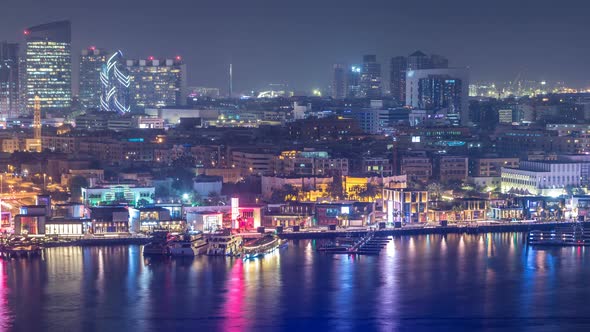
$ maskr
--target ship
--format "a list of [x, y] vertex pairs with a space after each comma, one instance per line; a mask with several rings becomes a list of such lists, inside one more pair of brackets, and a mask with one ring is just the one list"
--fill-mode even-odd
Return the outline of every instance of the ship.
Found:
[[244, 244], [243, 253], [243, 259], [246, 260], [252, 259], [263, 256], [276, 250], [281, 247], [285, 246], [288, 243], [272, 233], [268, 233], [263, 236], [257, 239], [248, 242]]
[[590, 246], [590, 231], [584, 230], [584, 229], [581, 223], [575, 223], [574, 225], [561, 227], [548, 231], [532, 230], [528, 235], [528, 244], [534, 246]]
[[174, 236], [167, 244], [168, 249], [168, 253], [172, 256], [193, 256], [205, 253], [207, 249], [208, 245], [208, 240], [204, 237], [202, 233], [182, 233]]
[[236, 257], [241, 255], [242, 249], [242, 237], [238, 236], [232, 234], [230, 230], [226, 230], [222, 231], [213, 233], [208, 236], [208, 242], [209, 244], [206, 253], [212, 256], [229, 256]]
[[168, 231], [157, 231], [152, 234], [152, 241], [148, 243], [143, 246], [143, 255], [149, 256], [150, 255], [168, 255], [168, 248], [167, 244], [168, 240]]

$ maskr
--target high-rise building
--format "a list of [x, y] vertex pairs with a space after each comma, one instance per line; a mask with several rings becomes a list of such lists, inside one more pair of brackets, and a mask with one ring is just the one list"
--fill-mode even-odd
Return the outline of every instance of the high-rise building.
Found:
[[448, 59], [442, 56], [434, 54], [429, 56], [418, 50], [406, 57], [404, 56], [396, 56], [391, 59], [390, 72], [390, 89], [392, 96], [402, 103], [406, 100], [406, 84], [405, 80], [407, 71], [416, 70], [427, 69], [448, 68]]
[[87, 109], [91, 108], [98, 109], [100, 104], [101, 88], [100, 74], [103, 66], [106, 62], [107, 54], [106, 50], [91, 46], [81, 51], [80, 61], [79, 82], [79, 100], [83, 108]]
[[59, 21], [31, 27], [24, 31], [26, 41], [27, 101], [27, 108], [33, 110], [35, 96], [39, 96], [41, 108], [43, 110], [69, 110], [71, 106], [71, 27], [70, 21]]
[[107, 61], [102, 66], [99, 77], [100, 87], [100, 91], [99, 102], [101, 111], [112, 112], [116, 112], [122, 114], [130, 111], [130, 88], [131, 82], [130, 77], [127, 73], [127, 68], [123, 66], [122, 51], [117, 51], [109, 57]]
[[421, 109], [432, 110], [446, 109], [447, 117], [453, 125], [466, 125], [469, 121], [468, 96], [469, 88], [469, 74], [467, 69], [463, 68], [442, 68], [438, 69], [424, 69], [407, 71], [406, 78], [406, 104], [415, 108]]
[[390, 69], [390, 93], [398, 102], [403, 103], [405, 102], [405, 78], [407, 67], [407, 58], [403, 56], [396, 56], [391, 59]]
[[333, 69], [332, 93], [332, 98], [337, 99], [343, 99], [347, 96], [346, 71], [346, 66], [341, 64], [334, 64]]
[[18, 115], [19, 115], [27, 111], [27, 75], [26, 60], [26, 56], [20, 55], [18, 58]]
[[353, 98], [361, 96], [361, 67], [357, 65], [354, 65], [349, 68], [347, 75], [347, 97]]
[[18, 44], [16, 43], [1, 42], [0, 45], [0, 117], [5, 118], [18, 114], [18, 91], [19, 87]]
[[361, 96], [369, 98], [380, 98], [382, 94], [381, 79], [381, 65], [377, 62], [376, 55], [364, 55], [363, 58], [363, 62], [361, 74]]
[[132, 60], [126, 60], [126, 66], [130, 76], [131, 84], [130, 88], [131, 94], [132, 108], [143, 109], [147, 107], [178, 106], [186, 104], [186, 66], [180, 57], [178, 56], [173, 59], [168, 59], [160, 60], [150, 56], [148, 59]]

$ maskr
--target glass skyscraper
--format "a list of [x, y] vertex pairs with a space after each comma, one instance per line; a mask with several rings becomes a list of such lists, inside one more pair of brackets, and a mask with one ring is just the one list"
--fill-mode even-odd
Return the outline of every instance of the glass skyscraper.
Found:
[[79, 100], [84, 109], [98, 109], [100, 105], [101, 86], [100, 75], [103, 66], [106, 62], [107, 56], [107, 52], [103, 49], [92, 46], [81, 51], [80, 60], [79, 85]]
[[178, 106], [186, 104], [186, 66], [180, 57], [169, 59], [161, 60], [151, 57], [146, 60], [127, 60], [126, 64], [131, 80], [131, 85], [130, 89], [133, 108], [142, 109], [149, 107]]
[[14, 116], [18, 114], [18, 91], [19, 87], [18, 44], [16, 43], [1, 42], [0, 45], [0, 116], [5, 119], [5, 118]]
[[361, 74], [361, 96], [368, 98], [379, 98], [382, 96], [381, 75], [381, 65], [377, 62], [376, 55], [365, 55], [363, 58], [363, 62]]
[[69, 110], [71, 106], [71, 25], [69, 21], [59, 21], [31, 27], [24, 31], [26, 42], [26, 78], [27, 82], [26, 97], [27, 109], [33, 110], [35, 96], [39, 97], [42, 110]]

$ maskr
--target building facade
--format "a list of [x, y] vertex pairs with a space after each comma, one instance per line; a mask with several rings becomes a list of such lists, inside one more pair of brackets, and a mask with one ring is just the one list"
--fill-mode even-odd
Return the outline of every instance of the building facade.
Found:
[[382, 85], [381, 64], [377, 62], [376, 55], [364, 55], [363, 58], [363, 64], [361, 70], [361, 78], [360, 82], [361, 96], [368, 98], [380, 98], [382, 95]]
[[19, 71], [18, 44], [16, 43], [1, 42], [0, 45], [0, 117], [4, 119], [18, 115], [19, 111]]
[[27, 109], [33, 110], [35, 96], [39, 97], [42, 110], [69, 110], [71, 106], [71, 27], [70, 21], [60, 21], [31, 27], [25, 30], [26, 50], [27, 94], [26, 92]]
[[161, 60], [150, 57], [148, 59], [132, 60], [126, 60], [126, 66], [130, 77], [131, 85], [130, 85], [132, 108], [141, 109], [148, 107], [181, 106], [186, 104], [186, 66], [181, 57], [178, 56], [173, 59], [165, 59]]
[[98, 109], [100, 105], [101, 87], [102, 87], [100, 77], [103, 65], [106, 64], [107, 54], [105, 50], [92, 46], [82, 50], [80, 57], [79, 84], [79, 101], [84, 109]]
[[127, 73], [127, 69], [122, 64], [122, 52], [119, 50], [110, 56], [106, 62], [101, 68], [100, 75], [100, 83], [101, 87], [100, 94], [100, 107], [101, 111], [114, 112], [121, 114], [130, 112], [130, 86], [131, 84], [130, 77]]
[[466, 125], [469, 121], [468, 97], [469, 77], [468, 70], [463, 68], [444, 68], [440, 69], [430, 69], [408, 70], [406, 74], [406, 105], [410, 106], [414, 108], [431, 110], [446, 109], [451, 125]]
[[346, 79], [346, 66], [341, 64], [334, 64], [333, 69], [332, 92], [332, 98], [337, 99], [342, 99], [346, 97], [347, 88]]

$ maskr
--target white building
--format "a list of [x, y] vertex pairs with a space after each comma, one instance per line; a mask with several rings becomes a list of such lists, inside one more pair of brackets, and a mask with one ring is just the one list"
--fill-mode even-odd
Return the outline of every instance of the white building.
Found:
[[520, 195], [532, 195], [557, 196], [565, 194], [565, 187], [579, 187], [581, 184], [581, 175], [582, 163], [547, 161], [522, 161], [519, 169], [506, 168], [502, 168], [501, 179], [501, 191], [504, 193], [510, 193]]

